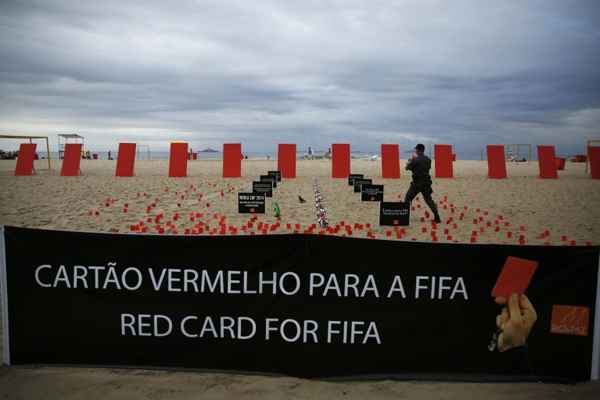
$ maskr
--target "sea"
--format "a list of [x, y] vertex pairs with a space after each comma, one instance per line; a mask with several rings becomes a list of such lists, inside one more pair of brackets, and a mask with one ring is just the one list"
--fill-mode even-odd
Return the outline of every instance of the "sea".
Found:
[[[169, 160], [169, 151], [156, 151], [144, 149], [142, 148], [137, 151], [136, 160]], [[276, 152], [243, 152], [243, 154], [252, 160], [276, 160], [277, 156]], [[198, 152], [197, 154], [199, 160], [222, 160], [223, 156], [223, 152]], [[375, 152], [351, 152], [351, 158], [358, 159], [367, 159], [380, 156]], [[97, 154], [99, 160], [109, 160], [109, 151], [90, 151], [91, 154]], [[305, 152], [296, 152], [297, 159], [303, 159], [308, 154]], [[325, 152], [316, 152], [312, 155], [315, 157], [324, 157]], [[50, 155], [52, 159], [58, 159], [58, 152], [52, 152], [51, 150]], [[110, 154], [111, 158], [116, 159], [117, 157], [117, 152], [111, 150]], [[46, 153], [43, 151], [38, 151], [38, 155], [42, 158], [46, 158]]]

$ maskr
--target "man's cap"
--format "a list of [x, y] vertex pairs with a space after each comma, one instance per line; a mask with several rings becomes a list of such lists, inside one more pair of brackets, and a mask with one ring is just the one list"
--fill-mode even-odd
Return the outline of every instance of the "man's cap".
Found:
[[425, 150], [425, 146], [422, 144], [418, 144], [415, 146], [415, 150], [419, 151], [423, 151]]

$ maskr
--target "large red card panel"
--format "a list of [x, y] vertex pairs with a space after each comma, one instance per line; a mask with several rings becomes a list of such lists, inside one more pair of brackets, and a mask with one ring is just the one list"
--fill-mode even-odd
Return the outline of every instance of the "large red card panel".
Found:
[[434, 147], [435, 169], [435, 178], [453, 178], [453, 153], [451, 145], [441, 144], [435, 144]]
[[487, 145], [488, 178], [499, 179], [503, 179], [507, 178], [506, 159], [505, 161], [504, 146], [502, 145]]
[[347, 178], [350, 173], [350, 144], [332, 144], [332, 178]]
[[538, 160], [540, 173], [539, 176], [540, 178], [549, 179], [557, 179], [558, 177], [557, 167], [555, 161], [555, 150], [554, 146], [547, 146], [539, 145], [538, 148]]
[[76, 176], [80, 175], [80, 169], [81, 155], [83, 144], [79, 143], [71, 143], [69, 144], [65, 144], [64, 157], [62, 161], [61, 176]]
[[136, 143], [119, 143], [118, 156], [115, 176], [120, 177], [132, 177], [134, 174], [134, 170], [136, 147]]
[[296, 178], [296, 144], [279, 144], [277, 157], [278, 161], [278, 169], [281, 173], [282, 178]]
[[395, 144], [382, 144], [381, 147], [382, 176], [383, 178], [390, 179], [396, 179], [400, 178], [400, 168], [399, 145]]
[[18, 156], [15, 171], [15, 176], [27, 176], [33, 174], [34, 167], [34, 163], [36, 148], [36, 143], [23, 143], [20, 144]]
[[241, 145], [240, 143], [227, 143], [223, 145], [223, 177], [230, 178], [236, 178], [241, 177], [241, 162], [242, 158]]
[[188, 148], [188, 143], [171, 143], [170, 147], [169, 170], [169, 177], [187, 177]]

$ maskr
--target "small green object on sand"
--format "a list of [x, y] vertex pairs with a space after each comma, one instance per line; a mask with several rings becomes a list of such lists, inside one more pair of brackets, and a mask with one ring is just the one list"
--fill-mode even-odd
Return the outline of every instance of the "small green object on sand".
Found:
[[279, 206], [277, 202], [273, 202], [273, 207], [274, 213], [276, 218], [279, 218], [281, 213], [280, 207]]

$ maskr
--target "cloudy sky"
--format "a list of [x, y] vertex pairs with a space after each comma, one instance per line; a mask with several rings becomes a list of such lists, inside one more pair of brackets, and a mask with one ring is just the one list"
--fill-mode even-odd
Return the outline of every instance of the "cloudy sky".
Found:
[[600, 1], [539, 0], [465, 1], [328, 1], [324, 0], [222, 1], [1, 1], [0, 6], [0, 133], [46, 134], [54, 141], [57, 133], [81, 133], [92, 150], [115, 149], [117, 141], [132, 141], [167, 150], [169, 140], [186, 140], [195, 148], [241, 141], [246, 151], [274, 151], [276, 143], [285, 142], [322, 149], [334, 142], [350, 142], [353, 149], [376, 152], [380, 143], [400, 143], [404, 150], [418, 142], [454, 144], [459, 155], [477, 157], [486, 143], [557, 144], [559, 153], [582, 152], [586, 138], [600, 137]]

